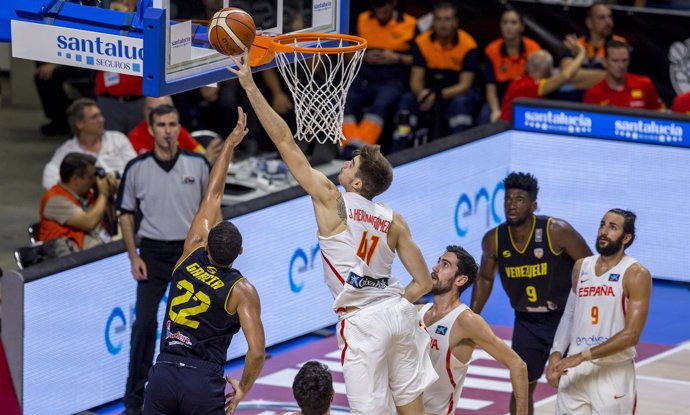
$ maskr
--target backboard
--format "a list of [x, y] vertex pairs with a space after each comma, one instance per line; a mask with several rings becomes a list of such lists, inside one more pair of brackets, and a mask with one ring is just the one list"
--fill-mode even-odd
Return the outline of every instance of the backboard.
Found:
[[[159, 58], [144, 68], [145, 81], [157, 81], [159, 85], [158, 90], [165, 91], [171, 89], [175, 92], [188, 89], [216, 82], [232, 76], [225, 68], [233, 63], [230, 59], [216, 52], [209, 46], [206, 34], [206, 23], [217, 10], [226, 7], [238, 7], [248, 12], [255, 21], [258, 33], [265, 32], [273, 34], [280, 34], [298, 32], [311, 32], [342, 33], [347, 31], [347, 23], [348, 13], [343, 13], [348, 2], [340, 0], [202, 0], [192, 1], [170, 0], [154, 0], [154, 8], [165, 11], [165, 23], [161, 12], [145, 15], [144, 45], [147, 58], [153, 55]], [[165, 28], [165, 41], [159, 42], [164, 33], [157, 33], [156, 28]], [[160, 49], [149, 53], [146, 49], [148, 45], [154, 45]], [[166, 50], [162, 51], [161, 45], [165, 45]], [[153, 65], [166, 66], [160, 69]]]
[[[214, 12], [224, 7], [238, 7], [247, 11], [255, 20], [258, 30], [274, 34], [305, 32], [347, 33], [349, 0], [138, 0], [135, 11], [121, 11], [111, 10], [119, 3], [134, 5], [134, 1], [116, 0], [4, 0], [0, 2], [0, 41], [11, 41], [14, 57], [139, 76], [143, 77], [144, 95], [151, 96], [169, 95], [222, 81], [234, 77], [225, 67], [233, 64], [230, 59], [214, 51], [208, 44], [206, 22]], [[257, 71], [275, 65], [270, 63], [253, 69]]]

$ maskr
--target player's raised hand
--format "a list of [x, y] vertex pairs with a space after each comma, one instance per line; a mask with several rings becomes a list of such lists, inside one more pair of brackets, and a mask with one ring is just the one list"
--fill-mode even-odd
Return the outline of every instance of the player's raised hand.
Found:
[[246, 135], [248, 133], [248, 129], [246, 128], [247, 122], [247, 118], [246, 114], [241, 107], [238, 106], [238, 119], [237, 123], [235, 127], [226, 139], [226, 143], [234, 147], [238, 145]]
[[249, 62], [250, 60], [249, 55], [249, 51], [250, 50], [246, 49], [240, 57], [236, 56], [228, 56], [232, 59], [236, 66], [236, 68], [231, 67], [227, 67], [228, 71], [236, 75], [241, 85], [245, 89], [255, 86]]
[[575, 56], [579, 53], [584, 51], [584, 49], [580, 43], [579, 43], [577, 38], [576, 35], [572, 34], [567, 34], [564, 40], [564, 44]]
[[245, 397], [245, 393], [242, 389], [238, 380], [227, 376], [225, 378], [226, 382], [230, 384], [233, 390], [225, 395], [226, 402], [225, 403], [225, 411], [226, 415], [232, 415], [234, 414], [239, 403]]

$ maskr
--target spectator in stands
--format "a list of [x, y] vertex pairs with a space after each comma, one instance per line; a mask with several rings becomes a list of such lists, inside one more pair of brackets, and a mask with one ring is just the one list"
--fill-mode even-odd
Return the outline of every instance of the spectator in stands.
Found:
[[512, 101], [518, 98], [540, 98], [545, 97], [555, 91], [568, 81], [572, 79], [579, 69], [585, 57], [585, 50], [577, 41], [575, 35], [568, 35], [563, 43], [575, 54], [575, 59], [571, 60], [568, 65], [556, 74], [552, 76], [553, 60], [552, 56], [547, 50], [540, 50], [531, 54], [527, 60], [526, 70], [527, 74], [511, 82], [503, 99], [501, 119], [508, 121], [512, 121]]
[[[585, 24], [588, 30], [587, 34], [578, 38], [578, 42], [585, 48], [586, 56], [581, 69], [576, 76], [571, 81], [574, 91], [562, 93], [562, 98], [577, 101], [581, 101], [585, 90], [589, 88], [604, 78], [605, 74], [603, 61], [605, 53], [605, 45], [608, 40], [613, 39], [622, 42], [627, 42], [624, 38], [613, 34], [613, 30], [614, 24], [612, 12], [609, 6], [600, 1], [595, 1], [588, 9]], [[573, 58], [564, 58], [560, 65], [561, 69], [565, 68]]]
[[[133, 130], [129, 132], [129, 140], [137, 154], [141, 154], [153, 150], [155, 145], [151, 127], [149, 124], [149, 115], [152, 109], [160, 105], [168, 105], [173, 106], [173, 102], [171, 96], [165, 96], [161, 97], [145, 97], [144, 118]], [[181, 125], [180, 130], [177, 140], [178, 147], [182, 149], [195, 152], [204, 155], [209, 164], [213, 164], [217, 158], [222, 147], [222, 140], [218, 139], [211, 140], [206, 149], [190, 135], [189, 131]]]
[[43, 173], [43, 187], [48, 189], [58, 183], [60, 165], [63, 159], [68, 153], [75, 152], [89, 154], [97, 158], [97, 165], [105, 169], [109, 173], [119, 174], [123, 171], [128, 161], [134, 158], [136, 154], [127, 137], [122, 133], [115, 131], [106, 131], [104, 126], [105, 120], [96, 101], [86, 98], [79, 98], [72, 103], [67, 110], [69, 123], [74, 136], [57, 149], [49, 162], [45, 167]]
[[109, 241], [111, 236], [104, 225], [104, 220], [110, 201], [109, 196], [115, 192], [115, 181], [112, 175], [97, 176], [96, 158], [91, 155], [73, 152], [66, 155], [60, 165], [60, 182], [49, 189], [43, 196], [40, 206], [39, 240], [45, 242], [57, 239], [54, 246], [57, 257], [99, 245]]
[[[178, 113], [174, 106], [162, 105], [151, 109], [149, 120], [156, 145], [152, 151], [139, 156], [126, 165], [118, 195], [118, 206], [124, 242], [130, 259], [132, 275], [137, 282], [136, 318], [132, 327], [129, 370], [124, 399], [127, 414], [141, 414], [146, 380], [153, 358], [156, 344], [157, 312], [162, 298], [171, 279], [174, 266], [182, 254], [186, 236], [200, 203], [209, 179], [209, 165], [203, 157], [197, 154], [180, 151], [176, 145], [180, 127]], [[139, 226], [135, 228], [135, 215], [141, 218]], [[137, 251], [137, 236], [141, 241]]]
[[[479, 102], [479, 91], [473, 84], [478, 66], [477, 59], [477, 45], [473, 37], [463, 30], [459, 29], [458, 10], [455, 2], [443, 1], [434, 4], [432, 29], [416, 37], [413, 46], [413, 61], [410, 80], [410, 86], [413, 96], [408, 93], [404, 96], [400, 105], [401, 110], [428, 112], [433, 110], [433, 117], [443, 117], [443, 130], [447, 126], [453, 134], [471, 127], [474, 121], [474, 114]], [[442, 134], [446, 131], [436, 131], [436, 134]]]
[[40, 127], [40, 133], [46, 136], [59, 135], [68, 135], [70, 131], [66, 111], [72, 100], [68, 95], [65, 88], [66, 84], [85, 82], [87, 87], [83, 94], [89, 97], [93, 97], [93, 71], [88, 69], [61, 65], [50, 63], [37, 62], [34, 77], [34, 81], [42, 106], [45, 115], [50, 121]]
[[[368, 44], [360, 71], [349, 90], [345, 106], [343, 128], [343, 133], [350, 146], [360, 147], [364, 144], [376, 144], [383, 130], [385, 121], [396, 107], [409, 79], [409, 69], [412, 62], [411, 44], [417, 34], [415, 18], [396, 9], [398, 0], [370, 0], [371, 10], [360, 14], [357, 20], [356, 34], [367, 40]], [[361, 114], [361, 121], [357, 121]], [[366, 106], [366, 112], [362, 113]]]
[[96, 75], [96, 97], [98, 104], [102, 109], [106, 121], [105, 125], [106, 129], [120, 132], [126, 134], [137, 126], [140, 120], [144, 105], [144, 100], [142, 82], [142, 77], [111, 72], [98, 71]]
[[630, 59], [630, 51], [627, 43], [614, 40], [609, 40], [606, 45], [604, 65], [606, 69], [606, 74], [605, 78], [587, 90], [584, 97], [584, 102], [586, 103], [604, 106], [611, 106], [655, 110], [662, 110], [666, 108], [661, 100], [651, 79], [645, 76], [627, 73]]
[[[97, 71], [96, 76], [96, 99], [105, 117], [105, 129], [117, 131], [127, 135], [140, 122], [144, 104], [143, 87], [143, 80], [141, 76], [109, 72]], [[136, 2], [128, 0], [119, 0], [110, 3], [109, 8], [113, 10], [132, 12], [136, 11]]]
[[486, 89], [486, 100], [490, 113], [489, 121], [494, 122], [499, 120], [501, 115], [501, 103], [510, 82], [524, 75], [526, 71], [527, 58], [542, 47], [535, 41], [522, 35], [525, 28], [522, 16], [516, 10], [510, 9], [503, 12], [500, 22], [500, 28], [502, 37], [493, 41], [485, 48], [486, 62], [485, 67]]
[[674, 99], [672, 105], [672, 111], [676, 113], [681, 113], [690, 115], [690, 91], [677, 95]]
[[322, 363], [315, 361], [309, 361], [304, 364], [297, 374], [294, 379], [292, 388], [295, 399], [300, 408], [301, 412], [297, 413], [291, 412], [284, 413], [281, 415], [326, 415], [330, 414], [330, 407], [335, 393], [332, 382], [332, 376], [327, 366]]

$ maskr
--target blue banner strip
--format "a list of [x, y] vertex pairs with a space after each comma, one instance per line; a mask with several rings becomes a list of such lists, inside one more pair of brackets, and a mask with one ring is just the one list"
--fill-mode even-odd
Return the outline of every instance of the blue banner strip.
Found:
[[515, 103], [513, 123], [515, 130], [557, 134], [573, 137], [579, 137], [598, 138], [631, 142], [681, 147], [690, 147], [690, 121], [686, 121], [649, 117], [645, 117], [581, 110], [534, 106]]

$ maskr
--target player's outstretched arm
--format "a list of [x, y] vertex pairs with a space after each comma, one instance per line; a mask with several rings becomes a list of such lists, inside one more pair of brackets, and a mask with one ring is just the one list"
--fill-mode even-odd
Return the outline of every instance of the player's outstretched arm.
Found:
[[239, 82], [244, 89], [262, 125], [277, 148], [290, 172], [300, 185], [313, 199], [324, 201], [332, 197], [331, 190], [335, 189], [335, 185], [322, 173], [312, 168], [307, 158], [297, 144], [289, 127], [279, 114], [274, 111], [254, 82], [249, 62], [249, 54], [247, 50], [240, 58], [230, 56], [238, 68], [226, 68], [238, 77]]
[[404, 296], [408, 301], [413, 302], [417, 300], [422, 296], [430, 291], [433, 283], [431, 277], [429, 269], [418, 246], [411, 237], [411, 233], [408, 225], [401, 215], [395, 212], [392, 223], [391, 231], [395, 233], [396, 243], [396, 249], [401, 261], [408, 272], [412, 276], [412, 280], [405, 290]]
[[221, 207], [221, 202], [224, 192], [229, 164], [233, 157], [234, 150], [248, 132], [246, 125], [246, 115], [240, 106], [238, 108], [238, 121], [236, 126], [226, 139], [223, 145], [221, 152], [211, 170], [208, 185], [199, 208], [193, 220], [185, 241], [183, 259], [190, 252], [195, 249], [200, 245], [206, 243], [210, 229], [222, 220]]
[[473, 311], [478, 314], [482, 311], [491, 293], [497, 269], [496, 248], [496, 227], [487, 232], [482, 239], [482, 255], [476, 281], [473, 287], [470, 306]]
[[527, 366], [523, 360], [502, 340], [496, 336], [483, 318], [479, 315], [469, 311], [466, 311], [459, 316], [455, 323], [459, 332], [463, 333], [463, 337], [470, 340], [510, 370], [510, 376], [516, 403], [516, 415], [528, 415], [528, 377]]
[[626, 310], [624, 328], [601, 344], [566, 358], [557, 363], [555, 369], [561, 373], [571, 367], [575, 367], [584, 361], [606, 357], [617, 353], [634, 346], [638, 343], [647, 318], [651, 293], [652, 280], [650, 272], [637, 262], [627, 269], [623, 277], [623, 284], [624, 294], [628, 299]]
[[238, 404], [247, 394], [258, 377], [263, 367], [265, 359], [265, 336], [261, 316], [261, 307], [258, 294], [254, 286], [246, 280], [241, 280], [233, 289], [226, 307], [227, 312], [233, 314], [237, 313], [244, 334], [248, 345], [243, 372], [240, 381], [226, 376], [226, 381], [231, 384], [233, 391], [226, 395], [226, 414], [233, 414]]

